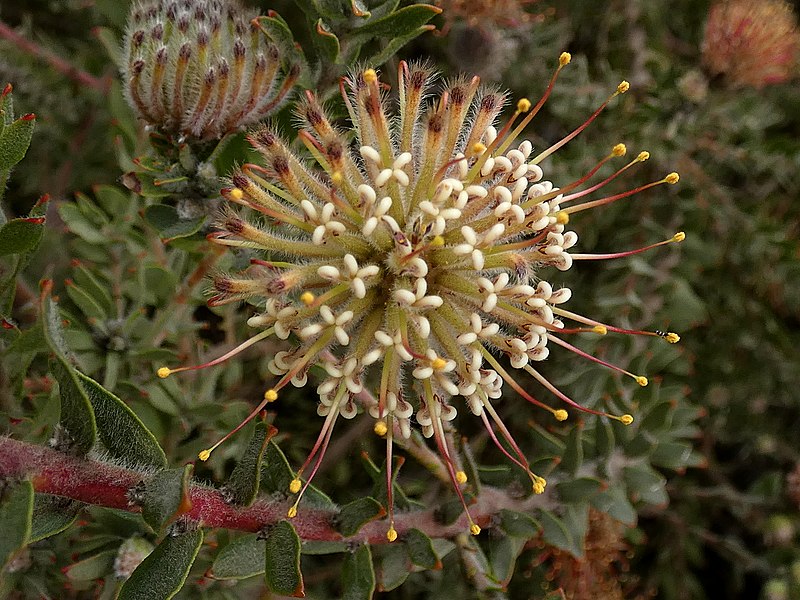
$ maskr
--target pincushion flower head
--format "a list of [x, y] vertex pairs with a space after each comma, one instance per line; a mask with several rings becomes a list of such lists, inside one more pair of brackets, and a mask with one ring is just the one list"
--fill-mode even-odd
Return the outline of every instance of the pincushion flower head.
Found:
[[800, 34], [797, 27], [797, 20], [791, 5], [783, 0], [724, 0], [716, 3], [711, 7], [706, 24], [702, 48], [703, 62], [712, 75], [724, 75], [732, 85], [758, 88], [787, 81], [793, 76], [800, 53]]
[[290, 68], [288, 74], [283, 74], [279, 49], [267, 40], [259, 28], [256, 13], [242, 9], [235, 1], [205, 0], [148, 0], [134, 3], [128, 22], [124, 44], [123, 82], [129, 102], [142, 120], [166, 133], [201, 140], [215, 139], [260, 120], [280, 106], [287, 97], [298, 76], [297, 68]]
[[[538, 153], [518, 136], [547, 99], [560, 71], [571, 59], [565, 52], [543, 97], [534, 108], [526, 98], [499, 131], [494, 124], [506, 101], [505, 94], [481, 86], [478, 78], [460, 78], [445, 84], [442, 92], [429, 102], [436, 74], [425, 64], [400, 64], [396, 117], [374, 69], [361, 70], [341, 83], [356, 140], [352, 150], [346, 134], [334, 126], [313, 94], [308, 92], [296, 111], [303, 125], [299, 135], [314, 161], [299, 157], [269, 126], [253, 131], [248, 138], [263, 159], [262, 165], [246, 164], [233, 174], [222, 196], [263, 216], [259, 224], [243, 212], [225, 211], [212, 238], [219, 244], [263, 253], [242, 276], [217, 275], [212, 305], [263, 297], [264, 311], [247, 322], [260, 332], [228, 354], [204, 366], [211, 366], [269, 336], [291, 341], [291, 348], [277, 353], [268, 365], [278, 380], [248, 418], [252, 418], [287, 385], [307, 386], [309, 367], [319, 364], [326, 374], [317, 387], [317, 413], [324, 419], [318, 440], [289, 489], [299, 495], [288, 516], [296, 515], [299, 499], [320, 463], [338, 418], [350, 419], [363, 412], [375, 420], [374, 431], [386, 440], [389, 541], [395, 539], [391, 494], [393, 441], [419, 427], [425, 437], [433, 438], [459, 497], [467, 476], [458, 467], [445, 433], [459, 410], [475, 414], [500, 450], [529, 475], [533, 492], [543, 493], [546, 481], [535, 473], [494, 407], [507, 385], [560, 421], [568, 417], [566, 409], [547, 406], [518, 384], [512, 372], [524, 371], [541, 383], [543, 393], [553, 395], [574, 409], [605, 414], [579, 405], [550, 382], [538, 368], [550, 354], [572, 352], [613, 369], [646, 386], [647, 379], [578, 350], [568, 339], [580, 333], [621, 333], [660, 336], [673, 343], [679, 339], [674, 333], [630, 331], [604, 324], [565, 309], [572, 291], [548, 284], [548, 274], [569, 270], [576, 261], [624, 256], [647, 249], [604, 255], [575, 254], [578, 236], [566, 228], [572, 214], [623, 199], [647, 188], [679, 180], [676, 174], [623, 193], [587, 201], [582, 199], [648, 156], [645, 151], [600, 182], [588, 183], [606, 162], [626, 154], [620, 143], [587, 174], [559, 189], [545, 179], [539, 163], [577, 135], [629, 84], [624, 81], [584, 124], [558, 143]], [[196, 367], [164, 368], [161, 376]], [[628, 425], [633, 417], [607, 415]], [[480, 531], [465, 508], [472, 533]], [[681, 234], [650, 247], [684, 239]], [[206, 460], [213, 447], [199, 456]]]

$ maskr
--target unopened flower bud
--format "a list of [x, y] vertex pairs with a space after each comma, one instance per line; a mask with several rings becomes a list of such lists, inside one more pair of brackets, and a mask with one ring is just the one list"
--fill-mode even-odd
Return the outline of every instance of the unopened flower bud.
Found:
[[127, 99], [142, 120], [166, 133], [203, 140], [214, 139], [262, 119], [281, 105], [297, 78], [296, 69], [283, 75], [279, 50], [251, 23], [257, 15], [240, 7], [234, 0], [224, 3], [208, 0], [186, 0], [179, 2], [164, 0], [151, 0], [144, 5], [135, 5], [129, 18], [124, 45], [126, 57], [122, 72]]

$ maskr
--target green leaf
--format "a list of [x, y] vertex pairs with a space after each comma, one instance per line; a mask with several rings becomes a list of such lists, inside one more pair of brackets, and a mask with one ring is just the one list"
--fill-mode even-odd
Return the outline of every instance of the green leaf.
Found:
[[380, 65], [385, 63], [398, 53], [401, 48], [414, 39], [422, 34], [435, 29], [434, 25], [423, 25], [403, 35], [392, 37], [390, 41], [383, 46], [380, 51], [372, 56], [363, 58], [370, 64]]
[[34, 500], [31, 531], [28, 542], [33, 543], [57, 534], [67, 529], [75, 520], [83, 505], [82, 503], [62, 497], [48, 494], [36, 493]]
[[108, 574], [112, 571], [115, 558], [117, 554], [117, 550], [108, 550], [72, 564], [64, 569], [67, 578], [73, 581], [89, 581], [101, 578]]
[[106, 235], [98, 228], [98, 224], [92, 223], [81, 211], [75, 203], [67, 202], [62, 202], [58, 207], [58, 213], [71, 232], [90, 244], [107, 245], [109, 241]]
[[390, 591], [397, 588], [405, 582], [409, 575], [412, 566], [409, 562], [408, 555], [402, 545], [396, 544], [386, 544], [379, 550], [380, 556], [377, 562], [378, 566], [376, 572], [378, 589], [381, 591]]
[[262, 462], [267, 445], [272, 437], [279, 431], [261, 420], [256, 424], [253, 434], [243, 455], [235, 467], [225, 486], [226, 491], [230, 496], [233, 503], [248, 506], [255, 500], [259, 490]]
[[576, 424], [570, 431], [567, 440], [566, 446], [560, 466], [568, 473], [575, 475], [580, 468], [583, 462], [583, 442], [582, 438], [583, 428], [581, 424]]
[[490, 539], [488, 542], [487, 557], [491, 566], [491, 570], [495, 578], [504, 587], [506, 587], [512, 576], [519, 556], [525, 545], [526, 541], [520, 538], [508, 537], [501, 537], [497, 539]]
[[170, 600], [182, 588], [203, 541], [203, 533], [200, 528], [177, 535], [167, 535], [162, 541], [134, 571], [122, 587], [117, 600]]
[[7, 490], [0, 504], [0, 543], [0, 573], [18, 550], [24, 547], [30, 536], [34, 494], [33, 487], [30, 481], [24, 481]]
[[59, 422], [71, 440], [72, 449], [83, 456], [93, 447], [97, 436], [96, 420], [87, 394], [78, 379], [77, 373], [71, 365], [57, 355], [50, 363], [50, 371], [58, 382], [61, 405], [61, 412]]
[[108, 319], [109, 313], [90, 295], [83, 289], [70, 280], [65, 281], [67, 294], [85, 317], [99, 321], [104, 321]]
[[568, 503], [585, 502], [597, 493], [602, 486], [602, 482], [596, 478], [584, 477], [581, 477], [571, 480], [558, 483], [556, 486], [560, 499], [564, 502]]
[[331, 64], [336, 64], [339, 58], [340, 44], [337, 37], [324, 22], [321, 18], [317, 20], [315, 29], [317, 35], [314, 39], [315, 44], [319, 47], [324, 62]]
[[191, 501], [188, 494], [188, 488], [193, 466], [189, 463], [183, 467], [162, 471], [154, 475], [150, 480], [146, 482], [141, 496], [142, 514], [143, 518], [153, 529], [158, 530], [170, 523], [179, 516], [191, 510]]
[[613, 518], [629, 526], [635, 526], [637, 519], [637, 514], [635, 509], [625, 495], [625, 490], [620, 486], [612, 486], [590, 499], [590, 504], [598, 510], [606, 513]]
[[78, 372], [78, 378], [87, 394], [93, 408], [100, 440], [112, 456], [123, 460], [132, 465], [155, 467], [161, 469], [167, 467], [167, 458], [155, 437], [144, 425], [132, 410], [120, 399], [89, 377]]
[[574, 546], [574, 541], [569, 531], [561, 520], [548, 510], [540, 510], [540, 520], [542, 527], [543, 539], [549, 544], [572, 553]]
[[14, 121], [5, 127], [0, 135], [0, 170], [6, 170], [11, 168], [22, 160], [26, 153], [30, 144], [35, 124], [35, 116], [31, 114], [22, 117]]
[[262, 469], [260, 483], [261, 490], [266, 493], [288, 493], [290, 483], [295, 476], [285, 456], [278, 446], [273, 442], [269, 442], [265, 451], [262, 462]]
[[536, 520], [524, 513], [504, 509], [500, 511], [500, 526], [507, 535], [528, 539], [536, 537], [539, 533], [541, 529], [541, 525]]
[[300, 569], [300, 539], [291, 523], [285, 520], [278, 523], [270, 529], [266, 539], [265, 562], [265, 578], [268, 588], [275, 593], [296, 597], [304, 597], [304, 588], [302, 576]]
[[257, 534], [249, 534], [235, 540], [224, 547], [217, 556], [211, 568], [211, 574], [214, 579], [229, 580], [239, 580], [262, 574], [265, 570], [266, 550], [265, 540], [259, 538]]
[[369, 497], [364, 497], [358, 499], [343, 506], [340, 512], [337, 516], [337, 530], [345, 537], [349, 537], [355, 535], [364, 524], [371, 521], [384, 516], [386, 513], [382, 505], [376, 499]]
[[177, 211], [174, 207], [161, 204], [148, 206], [145, 212], [144, 217], [146, 221], [156, 229], [163, 240], [167, 241], [190, 236], [198, 232], [205, 222], [205, 217], [201, 216], [185, 220], [180, 218]]
[[134, 204], [129, 194], [123, 192], [116, 187], [109, 185], [97, 185], [92, 189], [99, 205], [110, 215], [114, 217], [118, 217], [127, 213]]
[[341, 541], [309, 540], [302, 541], [301, 549], [301, 553], [305, 555], [320, 555], [342, 553], [347, 551], [348, 546], [347, 542]]
[[657, 505], [665, 505], [668, 501], [668, 497], [665, 490], [665, 478], [647, 465], [638, 465], [636, 466], [627, 466], [623, 468], [623, 478], [627, 486], [629, 494], [632, 500]]
[[615, 441], [612, 426], [607, 418], [599, 418], [595, 420], [595, 450], [598, 456], [609, 457], [615, 446]]
[[421, 4], [415, 4], [400, 9], [382, 18], [372, 19], [354, 32], [351, 38], [382, 38], [387, 37], [392, 39], [398, 36], [403, 36], [409, 32], [416, 29], [425, 24], [436, 15], [443, 11], [439, 8], [431, 5]]
[[[286, 457], [280, 449], [274, 442], [270, 441], [263, 456], [260, 488], [262, 492], [287, 494], [289, 490], [289, 486], [294, 477], [294, 472], [291, 468]], [[310, 484], [303, 497], [303, 503], [320, 508], [334, 508], [334, 503], [326, 495]]]
[[342, 587], [343, 591], [342, 600], [370, 600], [375, 590], [376, 580], [372, 562], [372, 557], [369, 545], [362, 545], [346, 558], [342, 569]]
[[5, 256], [11, 254], [20, 254], [34, 250], [38, 245], [42, 237], [44, 229], [44, 217], [33, 218], [19, 218], [10, 220], [0, 228], [0, 256]]
[[415, 565], [427, 569], [441, 569], [442, 565], [432, 545], [432, 541], [428, 536], [418, 529], [413, 528], [404, 534], [403, 541], [407, 549], [410, 560]]
[[78, 262], [74, 265], [72, 273], [76, 284], [82, 288], [103, 310], [107, 314], [113, 314], [115, 307], [114, 301], [109, 290], [109, 285], [101, 281], [83, 264]]
[[650, 462], [655, 466], [675, 470], [685, 468], [692, 458], [692, 445], [680, 442], [660, 442], [650, 455]]

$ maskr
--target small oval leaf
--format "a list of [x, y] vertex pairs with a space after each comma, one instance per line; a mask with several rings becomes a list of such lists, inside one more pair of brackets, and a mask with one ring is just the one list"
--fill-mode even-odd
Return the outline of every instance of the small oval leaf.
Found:
[[275, 593], [296, 597], [304, 597], [304, 587], [302, 575], [300, 569], [300, 539], [291, 523], [284, 520], [272, 527], [266, 539], [265, 562], [265, 578], [268, 588]]
[[33, 515], [29, 543], [35, 542], [57, 534], [68, 528], [75, 520], [83, 504], [79, 502], [58, 496], [37, 493], [34, 500]]
[[191, 510], [191, 502], [188, 491], [193, 465], [188, 464], [181, 468], [165, 470], [158, 473], [146, 482], [142, 497], [142, 515], [144, 519], [153, 529], [158, 530], [170, 523], [179, 516]]
[[342, 600], [370, 600], [375, 590], [376, 582], [375, 573], [373, 567], [371, 551], [369, 545], [362, 545], [345, 559], [342, 571], [342, 581], [343, 591]]
[[78, 378], [87, 394], [95, 415], [100, 440], [112, 456], [122, 459], [134, 465], [149, 466], [164, 469], [167, 465], [167, 458], [155, 437], [128, 406], [119, 398], [104, 388], [98, 383], [87, 376], [77, 372]]
[[243, 579], [264, 573], [266, 556], [266, 545], [264, 540], [259, 538], [257, 534], [249, 534], [235, 540], [224, 547], [216, 557], [211, 570], [211, 574], [214, 579], [227, 580], [236, 580]]
[[432, 541], [428, 536], [418, 529], [413, 528], [404, 534], [403, 540], [406, 546], [410, 560], [413, 564], [426, 569], [440, 569], [442, 565], [433, 548]]
[[259, 489], [263, 457], [270, 439], [279, 431], [275, 428], [259, 420], [256, 424], [253, 434], [243, 455], [235, 467], [225, 486], [225, 490], [230, 494], [232, 503], [248, 506], [256, 499]]
[[170, 600], [182, 588], [203, 541], [203, 533], [201, 528], [174, 536], [168, 534], [162, 541], [133, 572], [121, 589], [118, 600]]
[[366, 497], [358, 499], [343, 506], [337, 518], [337, 529], [343, 536], [348, 537], [355, 535], [364, 524], [385, 515], [385, 510], [378, 501], [370, 497]]
[[6, 170], [11, 168], [22, 160], [26, 153], [30, 144], [35, 124], [35, 117], [32, 115], [26, 115], [16, 120], [3, 129], [0, 139], [0, 170]]
[[18, 550], [24, 547], [30, 536], [34, 495], [32, 483], [25, 480], [18, 485], [7, 490], [0, 504], [0, 543], [0, 572]]

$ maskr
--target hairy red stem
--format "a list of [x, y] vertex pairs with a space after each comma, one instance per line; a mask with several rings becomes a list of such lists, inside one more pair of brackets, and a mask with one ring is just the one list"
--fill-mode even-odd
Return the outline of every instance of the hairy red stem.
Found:
[[[91, 459], [77, 457], [45, 447], [0, 436], [0, 479], [28, 479], [33, 483], [35, 491], [69, 498], [89, 504], [137, 512], [140, 508], [129, 503], [128, 491], [139, 483], [147, 481], [152, 475]], [[191, 508], [184, 516], [196, 521], [205, 527], [231, 529], [255, 532], [285, 519], [291, 500], [260, 499], [247, 508], [227, 503], [219, 490], [193, 483], [190, 487]], [[344, 538], [335, 528], [336, 511], [301, 507], [292, 523], [303, 540], [328, 541], [343, 540], [379, 544], [386, 543], [387, 522], [377, 521], [366, 524], [355, 536]], [[543, 504], [541, 496], [533, 496], [525, 500], [515, 500], [499, 489], [482, 486], [481, 492], [470, 509], [474, 520], [482, 527], [490, 527], [493, 516], [502, 509], [528, 511]], [[468, 530], [467, 517], [463, 515], [454, 523], [445, 526], [436, 520], [433, 509], [395, 514], [395, 528], [400, 536], [412, 528], [417, 528], [431, 537], [451, 538]]]

